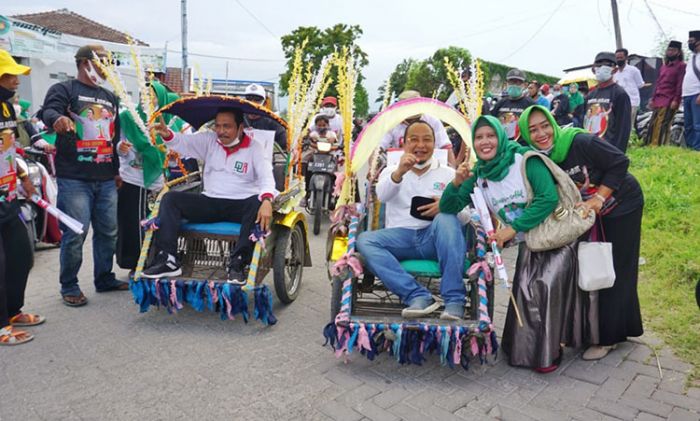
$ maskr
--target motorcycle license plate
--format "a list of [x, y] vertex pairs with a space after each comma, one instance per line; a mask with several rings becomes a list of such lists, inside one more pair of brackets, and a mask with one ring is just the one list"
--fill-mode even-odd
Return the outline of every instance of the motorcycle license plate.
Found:
[[332, 168], [332, 164], [327, 164], [323, 162], [313, 162], [309, 164], [310, 169], [319, 170], [331, 170]]

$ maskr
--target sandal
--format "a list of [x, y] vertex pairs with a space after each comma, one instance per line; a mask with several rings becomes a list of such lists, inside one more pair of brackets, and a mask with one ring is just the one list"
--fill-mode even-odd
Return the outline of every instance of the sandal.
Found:
[[78, 295], [63, 295], [62, 298], [64, 304], [68, 306], [75, 307], [83, 306], [87, 304], [88, 300], [87, 299], [82, 292]]
[[19, 345], [30, 341], [34, 339], [34, 336], [27, 332], [19, 330], [13, 331], [13, 327], [11, 325], [0, 329], [0, 346], [8, 346]]
[[29, 326], [35, 326], [41, 324], [45, 322], [46, 318], [40, 315], [25, 313], [20, 312], [20, 313], [10, 318], [10, 324], [13, 326], [18, 326], [22, 327]]

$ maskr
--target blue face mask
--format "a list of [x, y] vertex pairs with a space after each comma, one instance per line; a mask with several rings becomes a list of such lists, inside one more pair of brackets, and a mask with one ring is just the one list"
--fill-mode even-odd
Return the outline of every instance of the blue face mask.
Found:
[[569, 88], [570, 87], [566, 86], [562, 88], [562, 90], [564, 93], [568, 93], [569, 92]]

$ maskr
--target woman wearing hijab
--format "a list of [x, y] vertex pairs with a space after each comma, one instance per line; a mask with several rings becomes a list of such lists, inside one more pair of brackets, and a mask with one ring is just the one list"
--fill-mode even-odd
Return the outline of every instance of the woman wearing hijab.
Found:
[[490, 116], [480, 116], [473, 126], [473, 145], [478, 159], [474, 171], [469, 171], [467, 162], [460, 165], [453, 180], [443, 192], [439, 210], [446, 213], [456, 213], [472, 202], [470, 196], [476, 185], [482, 189], [489, 208], [504, 226], [490, 237], [501, 247], [512, 240], [520, 245], [513, 284], [513, 295], [524, 325], [519, 327], [512, 302], [509, 306], [501, 345], [509, 358], [509, 365], [529, 367], [544, 373], [553, 371], [558, 367], [562, 354], [562, 345], [578, 346], [588, 339], [587, 324], [583, 317], [582, 295], [576, 286], [577, 260], [575, 243], [550, 251], [532, 252], [523, 241], [524, 233], [541, 224], [555, 209], [559, 200], [554, 178], [542, 160], [536, 157], [529, 158], [525, 164], [525, 174], [532, 188], [533, 197], [529, 198], [524, 182], [522, 171], [524, 153], [532, 149], [510, 141], [498, 120]]
[[574, 126], [581, 127], [583, 120], [583, 107], [585, 100], [584, 96], [582, 94], [579, 90], [579, 85], [574, 82], [569, 87], [569, 101], [570, 111], [574, 120]]
[[[123, 111], [120, 115], [122, 138], [118, 145], [118, 153], [120, 160], [120, 175], [122, 179], [122, 184], [118, 192], [118, 231], [116, 256], [118, 265], [124, 269], [130, 269], [130, 278], [137, 265], [141, 244], [143, 239], [140, 221], [147, 217], [148, 191], [159, 191], [164, 186], [163, 173], [165, 154], [153, 145], [150, 140], [137, 125], [132, 115], [127, 111]], [[155, 109], [159, 109], [178, 99], [177, 95], [171, 92], [163, 85], [154, 80], [150, 85]], [[182, 121], [168, 114], [163, 114], [164, 121], [175, 131], [179, 131]], [[142, 121], [147, 125], [146, 116], [140, 104], [137, 110]], [[157, 143], [162, 145], [162, 140], [158, 135]]]
[[583, 353], [583, 360], [594, 360], [603, 358], [618, 343], [626, 341], [628, 337], [642, 336], [643, 330], [637, 291], [637, 285], [641, 224], [644, 201], [642, 190], [638, 182], [628, 171], [629, 159], [616, 147], [581, 129], [561, 129], [547, 109], [539, 106], [532, 106], [523, 113], [519, 121], [519, 125], [523, 138], [531, 145], [547, 155], [565, 171], [580, 188], [585, 207], [597, 214], [602, 238], [612, 243], [614, 268], [616, 279], [613, 287], [598, 291], [599, 340]]

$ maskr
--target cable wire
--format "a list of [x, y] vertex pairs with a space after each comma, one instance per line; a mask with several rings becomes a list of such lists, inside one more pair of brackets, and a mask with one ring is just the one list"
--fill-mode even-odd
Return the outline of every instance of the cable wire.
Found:
[[509, 54], [503, 58], [498, 61], [502, 62], [505, 61], [520, 51], [536, 37], [547, 25], [554, 16], [564, 4], [568, 0], [562, 0], [549, 16], [538, 29], [534, 32], [532, 36], [525, 41], [522, 45]]
[[270, 28], [266, 26], [262, 20], [261, 20], [254, 14], [242, 4], [240, 0], [236, 0], [236, 3], [251, 17], [265, 29], [271, 36], [277, 40], [280, 38], [270, 29]]

